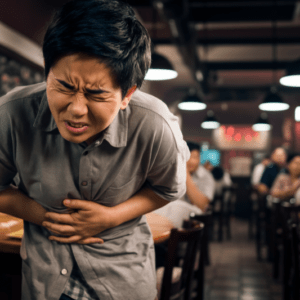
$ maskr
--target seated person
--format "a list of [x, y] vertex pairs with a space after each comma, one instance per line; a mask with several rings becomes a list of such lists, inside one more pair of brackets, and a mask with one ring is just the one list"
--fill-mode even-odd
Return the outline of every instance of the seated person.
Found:
[[193, 204], [199, 208], [204, 212], [207, 208], [209, 204], [213, 199], [215, 190], [215, 181], [211, 173], [204, 166], [200, 164], [200, 145], [192, 142], [187, 142], [191, 155], [187, 163], [187, 168], [186, 193], [183, 199], [189, 203]]
[[300, 154], [289, 154], [287, 161], [287, 166], [288, 174], [284, 173], [279, 174], [275, 180], [270, 192], [272, 196], [281, 200], [288, 200], [294, 197], [296, 200], [297, 205], [300, 205]]
[[266, 168], [263, 174], [259, 184], [257, 187], [259, 194], [263, 195], [267, 195], [269, 192], [273, 184], [275, 179], [280, 172], [284, 172], [286, 163], [287, 155], [285, 149], [281, 147], [277, 147], [272, 153], [270, 159], [271, 157], [271, 162]]
[[261, 162], [254, 167], [252, 172], [251, 179], [251, 185], [256, 189], [259, 184], [263, 174], [266, 168], [271, 162], [271, 161], [269, 157], [264, 157]]
[[229, 173], [226, 171], [224, 171], [222, 167], [217, 166], [213, 168], [211, 172], [215, 180], [215, 196], [219, 196], [222, 195], [223, 189], [225, 187], [230, 187], [232, 184], [231, 178]]

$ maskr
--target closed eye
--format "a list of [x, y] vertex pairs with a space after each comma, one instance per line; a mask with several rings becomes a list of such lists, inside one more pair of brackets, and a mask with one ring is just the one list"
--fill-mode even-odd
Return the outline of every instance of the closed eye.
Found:
[[58, 82], [66, 88], [70, 90], [74, 90], [74, 86], [71, 85], [61, 80], [57, 79], [56, 79]]

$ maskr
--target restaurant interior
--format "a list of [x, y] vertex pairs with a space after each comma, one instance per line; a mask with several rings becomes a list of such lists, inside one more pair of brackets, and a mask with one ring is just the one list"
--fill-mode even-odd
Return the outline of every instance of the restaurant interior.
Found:
[[[160, 275], [160, 300], [176, 299], [195, 300], [281, 300], [300, 299], [299, 280], [299, 214], [293, 197], [282, 202], [268, 194], [261, 195], [251, 183], [252, 170], [277, 147], [282, 147], [289, 153], [300, 153], [300, 1], [295, 0], [127, 0], [133, 7], [138, 18], [148, 31], [152, 40], [152, 74], [148, 73], [141, 90], [161, 99], [178, 118], [184, 139], [201, 145], [200, 163], [205, 164], [208, 160], [213, 167], [221, 167], [230, 174], [232, 185], [222, 189], [222, 194], [215, 197], [206, 212], [200, 215], [191, 215], [181, 225], [187, 229], [196, 227], [201, 231], [200, 242], [195, 245], [195, 257], [185, 278], [174, 279], [175, 267], [167, 270], [173, 262], [166, 259], [165, 273]], [[0, 0], [0, 97], [17, 86], [37, 83], [44, 80], [41, 47], [45, 30], [55, 10], [68, 0]], [[0, 213], [0, 259], [1, 263], [0, 300], [21, 299], [21, 262], [19, 254], [22, 220]], [[167, 243], [172, 240], [174, 226], [160, 225], [153, 214], [147, 217], [157, 235], [156, 243], [166, 245], [166, 254], [169, 258], [173, 250]], [[187, 257], [182, 256], [176, 268], [185, 270]], [[163, 70], [169, 69], [170, 78], [163, 78]], [[225, 202], [225, 195], [229, 196], [229, 201]]]

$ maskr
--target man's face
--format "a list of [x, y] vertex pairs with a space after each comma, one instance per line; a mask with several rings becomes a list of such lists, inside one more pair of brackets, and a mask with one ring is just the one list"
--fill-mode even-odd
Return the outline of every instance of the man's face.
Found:
[[285, 150], [282, 148], [276, 148], [273, 153], [271, 158], [274, 163], [281, 167], [285, 166], [287, 157]]
[[80, 54], [73, 54], [64, 57], [57, 61], [50, 71], [47, 80], [47, 95], [49, 107], [56, 123], [59, 131], [63, 138], [71, 142], [76, 143], [86, 142], [90, 144], [98, 138], [100, 133], [110, 125], [120, 109], [126, 109], [132, 95], [128, 93], [123, 100], [122, 95], [121, 88], [116, 85], [109, 68], [105, 64], [100, 62], [98, 58], [90, 57]]
[[200, 161], [200, 152], [197, 150], [192, 150], [191, 153], [190, 158], [187, 162], [187, 168], [188, 172], [193, 173], [196, 171], [199, 165]]

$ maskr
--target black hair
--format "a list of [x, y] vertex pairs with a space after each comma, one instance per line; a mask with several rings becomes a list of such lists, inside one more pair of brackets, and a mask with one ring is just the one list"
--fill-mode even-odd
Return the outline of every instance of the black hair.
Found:
[[196, 143], [189, 141], [187, 141], [187, 145], [190, 151], [196, 150], [200, 152], [200, 145]]
[[127, 4], [117, 0], [74, 0], [67, 3], [56, 13], [45, 34], [43, 45], [43, 54], [45, 62], [45, 77], [47, 78], [51, 67], [61, 58], [67, 55], [81, 53], [99, 58], [101, 62], [105, 63], [110, 69], [117, 85], [121, 87], [123, 98], [131, 87], [135, 85], [140, 88], [151, 63], [151, 41], [147, 31], [144, 27], [137, 19], [132, 8]]
[[222, 167], [217, 166], [213, 168], [211, 172], [215, 180], [217, 180], [217, 181], [223, 178], [224, 174], [224, 172], [222, 168]]
[[300, 156], [300, 154], [298, 153], [290, 153], [287, 158], [287, 163], [289, 164], [296, 156]]

